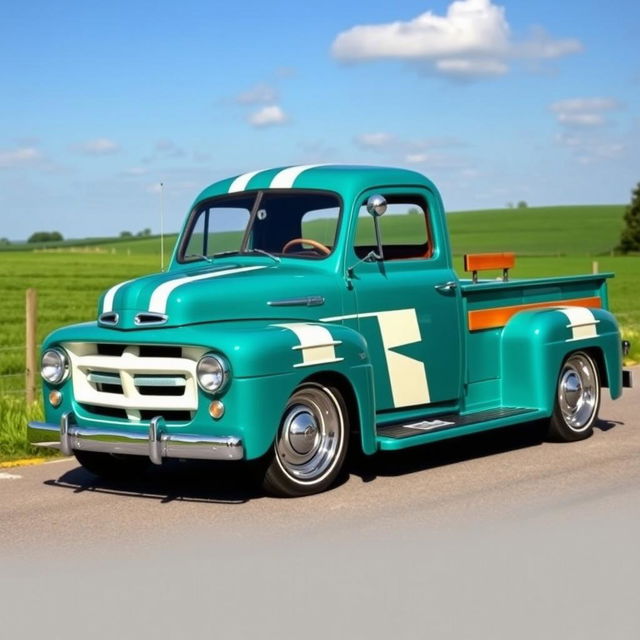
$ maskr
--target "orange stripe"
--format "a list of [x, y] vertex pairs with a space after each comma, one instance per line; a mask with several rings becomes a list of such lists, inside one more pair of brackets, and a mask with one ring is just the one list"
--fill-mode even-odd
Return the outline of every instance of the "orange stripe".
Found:
[[519, 311], [538, 308], [569, 306], [576, 306], [596, 308], [602, 308], [602, 302], [600, 297], [581, 298], [525, 304], [470, 311], [468, 313], [468, 327], [470, 331], [474, 331], [483, 329], [494, 328], [505, 326], [509, 319]]
[[484, 253], [482, 254], [465, 254], [464, 259], [465, 271], [475, 271], [497, 269], [509, 269], [514, 267], [515, 261], [515, 253]]

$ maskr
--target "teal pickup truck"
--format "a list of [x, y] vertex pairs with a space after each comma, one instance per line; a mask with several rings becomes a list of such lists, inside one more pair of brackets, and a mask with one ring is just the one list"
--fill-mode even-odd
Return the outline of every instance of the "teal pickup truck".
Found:
[[464, 257], [469, 276], [461, 280], [454, 271], [444, 209], [437, 189], [424, 175], [408, 170], [376, 167], [307, 165], [252, 172], [214, 183], [197, 196], [177, 242], [168, 271], [113, 285], [100, 299], [96, 321], [62, 328], [51, 334], [43, 345], [42, 368], [46, 421], [29, 423], [29, 439], [34, 444], [58, 447], [94, 473], [112, 477], [140, 471], [167, 458], [256, 461], [266, 491], [281, 496], [302, 496], [327, 489], [342, 471], [349, 446], [370, 455], [380, 450], [399, 450], [476, 432], [545, 419], [552, 439], [570, 441], [589, 437], [598, 413], [602, 387], [616, 399], [632, 381], [622, 368], [623, 346], [615, 317], [607, 310], [607, 274], [520, 280], [508, 279], [513, 254], [477, 254]]

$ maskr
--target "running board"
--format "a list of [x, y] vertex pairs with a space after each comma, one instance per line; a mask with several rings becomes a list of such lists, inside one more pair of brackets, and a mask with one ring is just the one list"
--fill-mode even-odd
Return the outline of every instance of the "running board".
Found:
[[500, 407], [467, 415], [449, 414], [438, 416], [431, 419], [407, 423], [386, 425], [377, 428], [377, 440], [380, 449], [389, 450], [401, 449], [422, 444], [433, 441], [467, 434], [534, 420], [545, 417], [541, 411], [535, 409], [515, 407]]

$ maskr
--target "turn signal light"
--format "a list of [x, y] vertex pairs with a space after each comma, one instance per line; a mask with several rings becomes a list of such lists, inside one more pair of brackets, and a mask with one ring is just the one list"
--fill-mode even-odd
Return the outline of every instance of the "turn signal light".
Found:
[[56, 408], [61, 404], [62, 400], [62, 394], [60, 391], [56, 390], [51, 390], [48, 397], [51, 405], [55, 408]]
[[225, 409], [224, 404], [219, 400], [215, 400], [210, 403], [209, 408], [209, 412], [210, 416], [214, 419], [220, 419], [224, 415]]

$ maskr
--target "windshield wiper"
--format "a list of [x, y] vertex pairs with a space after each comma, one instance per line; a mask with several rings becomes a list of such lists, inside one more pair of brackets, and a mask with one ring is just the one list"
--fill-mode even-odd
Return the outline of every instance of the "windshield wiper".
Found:
[[189, 254], [184, 256], [185, 259], [194, 258], [199, 258], [204, 260], [210, 263], [214, 261], [213, 260], [212, 258], [203, 254]]
[[264, 250], [256, 248], [252, 248], [242, 251], [236, 250], [232, 250], [220, 252], [213, 254], [214, 258], [231, 255], [244, 255], [254, 253], [260, 254], [268, 257], [275, 261], [276, 263], [280, 263], [280, 258]]
[[264, 250], [257, 248], [253, 248], [251, 249], [247, 249], [243, 252], [246, 253], [257, 253], [268, 257], [275, 261], [276, 263], [280, 263], [281, 259], [278, 257]]
[[215, 258], [230, 255], [235, 255], [240, 254], [240, 251], [236, 250], [226, 250], [228, 251], [223, 251], [214, 253], [212, 257]]

